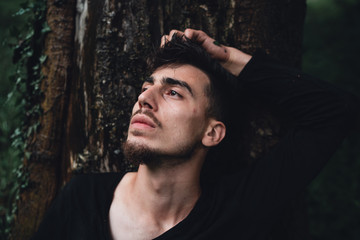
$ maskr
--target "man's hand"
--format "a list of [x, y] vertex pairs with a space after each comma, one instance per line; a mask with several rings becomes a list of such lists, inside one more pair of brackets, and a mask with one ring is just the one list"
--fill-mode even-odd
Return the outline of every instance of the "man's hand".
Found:
[[251, 58], [251, 56], [235, 48], [230, 47], [219, 44], [216, 40], [210, 37], [204, 32], [200, 30], [187, 29], [183, 32], [176, 30], [171, 30], [169, 35], [164, 35], [161, 40], [161, 47], [165, 44], [166, 41], [170, 41], [174, 33], [175, 34], [184, 36], [198, 43], [209, 53], [211, 57], [219, 61], [222, 66], [231, 73], [236, 76], [238, 76], [242, 70]]

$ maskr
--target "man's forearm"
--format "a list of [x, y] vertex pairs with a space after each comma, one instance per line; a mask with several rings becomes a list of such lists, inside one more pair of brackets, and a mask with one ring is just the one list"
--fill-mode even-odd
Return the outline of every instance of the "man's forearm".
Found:
[[235, 76], [238, 76], [245, 66], [250, 60], [252, 56], [241, 51], [235, 48], [231, 47], [224, 46], [225, 50], [229, 52], [229, 58], [227, 62], [222, 63], [222, 66], [232, 74]]

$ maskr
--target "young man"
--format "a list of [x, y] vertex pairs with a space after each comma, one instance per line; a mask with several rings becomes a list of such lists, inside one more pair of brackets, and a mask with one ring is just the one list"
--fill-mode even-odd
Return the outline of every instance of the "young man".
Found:
[[[262, 54], [256, 54], [252, 57], [236, 49], [219, 45], [204, 32], [188, 29], [183, 32], [173, 31], [162, 39], [162, 46], [154, 60], [152, 74], [144, 83], [137, 102], [134, 106], [124, 150], [126, 157], [139, 165], [138, 171], [124, 174], [113, 173], [81, 176], [74, 178], [65, 188], [50, 210], [34, 239], [266, 239], [284, 209], [293, 197], [311, 181], [330, 157], [349, 131], [356, 123], [358, 107], [353, 97], [295, 70], [274, 63]], [[269, 154], [250, 167], [237, 169], [235, 174], [225, 175], [208, 184], [201, 184], [201, 172], [211, 149], [219, 145], [233, 131], [229, 128], [239, 110], [241, 96], [230, 96], [238, 92], [281, 111], [292, 123], [292, 129]], [[229, 159], [218, 159], [224, 165]]]

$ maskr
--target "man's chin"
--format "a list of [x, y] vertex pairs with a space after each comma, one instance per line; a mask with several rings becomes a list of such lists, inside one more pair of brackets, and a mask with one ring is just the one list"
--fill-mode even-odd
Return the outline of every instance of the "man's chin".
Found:
[[125, 160], [133, 166], [137, 167], [141, 164], [146, 165], [151, 168], [170, 167], [186, 162], [190, 157], [193, 152], [194, 148], [193, 147], [181, 148], [176, 152], [172, 154], [166, 153], [160, 152], [162, 151], [156, 149], [152, 149], [148, 146], [144, 144], [127, 140], [122, 146], [125, 158]]
[[125, 158], [126, 161], [132, 165], [136, 167], [137, 167], [141, 164], [145, 164], [155, 157], [152, 150], [150, 150], [148, 146], [142, 144], [130, 142], [131, 141], [126, 141], [122, 146]]

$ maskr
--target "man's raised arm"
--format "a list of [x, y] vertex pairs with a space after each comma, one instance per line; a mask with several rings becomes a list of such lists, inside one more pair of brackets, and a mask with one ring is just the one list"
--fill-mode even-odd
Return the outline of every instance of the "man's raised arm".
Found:
[[235, 76], [238, 76], [245, 66], [249, 61], [251, 59], [251, 55], [249, 55], [235, 48], [226, 46], [220, 44], [214, 39], [210, 37], [204, 32], [200, 30], [187, 29], [183, 32], [176, 30], [172, 30], [169, 34], [162, 37], [161, 45], [168, 41], [172, 38], [173, 34], [183, 35], [188, 38], [198, 43], [209, 53], [212, 58], [217, 59], [222, 66], [231, 73]]

